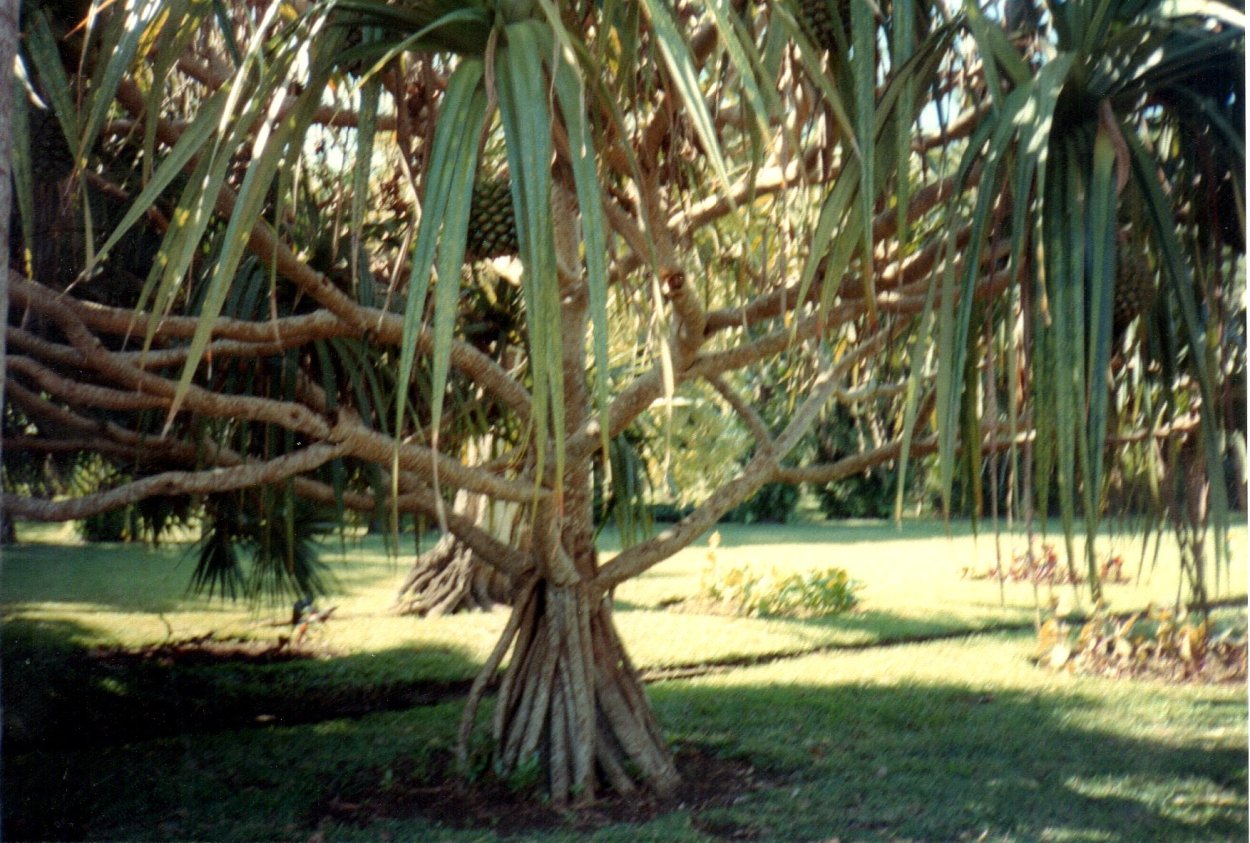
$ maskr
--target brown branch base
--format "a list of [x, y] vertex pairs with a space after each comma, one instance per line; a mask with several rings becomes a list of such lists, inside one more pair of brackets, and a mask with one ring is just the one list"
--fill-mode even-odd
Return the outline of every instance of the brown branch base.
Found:
[[522, 588], [503, 637], [470, 694], [460, 732], [459, 759], [467, 767], [471, 733], [486, 685], [511, 644], [512, 656], [500, 684], [492, 724], [494, 772], [505, 779], [542, 773], [553, 805], [584, 805], [594, 800], [597, 789], [603, 786], [623, 795], [643, 789], [665, 796], [680, 783], [673, 760], [645, 696], [640, 678], [624, 650], [612, 620], [610, 604], [601, 593], [584, 586], [563, 587], [539, 580]]
[[497, 603], [510, 603], [510, 582], [506, 576], [476, 559], [470, 548], [451, 534], [447, 534], [430, 550], [419, 557], [397, 595], [397, 610], [402, 614], [431, 615], [436, 616], [474, 610], [488, 610]]

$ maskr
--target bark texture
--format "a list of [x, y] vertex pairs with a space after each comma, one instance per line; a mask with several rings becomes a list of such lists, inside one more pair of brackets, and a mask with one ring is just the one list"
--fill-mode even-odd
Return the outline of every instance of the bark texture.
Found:
[[[509, 604], [513, 590], [512, 580], [478, 556], [468, 544], [453, 532], [448, 532], [428, 551], [419, 556], [397, 595], [396, 605], [399, 613], [435, 616], [473, 610], [488, 610], [498, 603]], [[514, 508], [494, 503], [481, 496], [460, 491], [454, 508], [485, 532], [504, 542], [518, 535]]]
[[638, 673], [626, 653], [614, 626], [610, 601], [604, 592], [585, 584], [562, 586], [545, 579], [534, 579], [521, 589], [503, 638], [472, 691], [461, 725], [459, 755], [462, 765], [468, 764], [470, 742], [488, 678], [495, 673], [507, 648], [512, 655], [501, 679], [491, 725], [495, 772], [505, 779], [539, 769], [546, 775], [546, 790], [555, 805], [586, 804], [603, 785], [623, 795], [635, 792], [641, 786], [661, 795], [673, 791], [679, 780], [672, 757], [648, 703]]

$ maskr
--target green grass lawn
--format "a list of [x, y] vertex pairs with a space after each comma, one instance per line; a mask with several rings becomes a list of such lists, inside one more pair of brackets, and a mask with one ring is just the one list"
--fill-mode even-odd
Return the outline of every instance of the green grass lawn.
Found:
[[[865, 584], [858, 612], [820, 621], [739, 619], [670, 611], [663, 605], [694, 593], [709, 562], [706, 541], [617, 589], [617, 619], [629, 649], [643, 668], [794, 657], [648, 686], [661, 723], [677, 749], [750, 760], [760, 783], [734, 805], [666, 813], [641, 825], [560, 826], [522, 834], [523, 839], [691, 840], [738, 836], [772, 840], [1243, 840], [1247, 815], [1246, 688], [1167, 685], [1060, 675], [1032, 666], [1033, 632], [1016, 628], [1035, 617], [1032, 587], [960, 578], [961, 568], [984, 569], [995, 559], [995, 537], [929, 524], [864, 524], [722, 527], [715, 563], [783, 570], [841, 566]], [[328, 548], [341, 589], [334, 618], [313, 634], [323, 657], [268, 665], [148, 666], [122, 673], [83, 656], [84, 646], [151, 644], [209, 633], [275, 641], [289, 607], [256, 611], [186, 596], [191, 565], [182, 546], [158, 550], [73, 544], [62, 531], [26, 529], [22, 537], [47, 540], [6, 549], [0, 583], [4, 616], [4, 832], [9, 840], [26, 829], [73, 839], [363, 839], [489, 840], [507, 836], [507, 827], [440, 828], [414, 810], [347, 823], [325, 809], [345, 792], [383, 792], [434, 767], [452, 744], [460, 706], [453, 690], [480, 666], [507, 616], [502, 612], [441, 619], [399, 618], [387, 611], [406, 569], [375, 538]], [[430, 681], [448, 682], [453, 692], [431, 703], [357, 717], [283, 725], [262, 716], [276, 701], [376, 699]], [[1173, 601], [1177, 583], [1165, 549], [1152, 578], [1109, 588], [1113, 610]], [[161, 737], [109, 736], [101, 711], [124, 723], [145, 700], [160, 699]], [[1233, 533], [1229, 596], [1245, 595], [1246, 532]], [[260, 713], [260, 721], [228, 728], [201, 728], [224, 710]], [[1137, 547], [1125, 539], [1099, 550], [1122, 552], [1136, 573]], [[1024, 537], [1003, 537], [1005, 554], [1024, 549]], [[917, 643], [912, 639], [963, 633], [964, 637]]]

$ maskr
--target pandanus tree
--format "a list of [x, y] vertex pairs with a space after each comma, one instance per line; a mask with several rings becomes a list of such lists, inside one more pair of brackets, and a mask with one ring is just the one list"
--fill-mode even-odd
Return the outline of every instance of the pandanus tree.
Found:
[[[555, 803], [591, 800], [599, 788], [671, 790], [678, 773], [612, 619], [611, 589], [672, 556], [767, 482], [826, 484], [909, 455], [941, 451], [948, 489], [956, 467], [1005, 450], [1072, 517], [1102, 511], [1109, 438], [1156, 444], [1198, 418], [1210, 472], [1222, 460], [1217, 368], [1242, 365], [1218, 344], [1242, 219], [1209, 226], [1209, 212], [1241, 194], [1240, 80], [1219, 75], [1244, 52], [1240, 17], [1227, 8], [1068, 2], [1033, 17], [1055, 34], [1010, 33], [974, 6], [957, 15], [923, 2], [679, 3], [352, 0], [237, 4], [128, 1], [65, 12], [72, 4], [28, 5], [24, 21], [14, 177], [24, 245], [10, 260], [5, 469], [35, 455], [85, 448], [126, 469], [114, 487], [62, 500], [6, 490], [5, 511], [23, 518], [71, 519], [161, 495], [195, 495], [220, 512], [251, 506], [294, 527], [298, 500], [376, 516], [421, 515], [450, 536], [445, 554], [488, 567], [511, 605], [509, 622], [471, 690], [459, 735], [466, 763], [484, 695], [496, 687], [489, 739], [499, 773], [540, 765]], [[602, 561], [595, 549], [595, 467], [616, 467], [638, 419], [681, 392], [719, 402], [755, 440], [749, 457], [676, 524]], [[794, 465], [786, 458], [834, 401], [872, 416], [880, 439], [831, 463]], [[42, 179], [83, 224], [71, 272], [53, 277], [35, 259], [41, 235], [34, 185]], [[1115, 327], [1115, 255], [1132, 252], [1151, 279], [1151, 314]], [[788, 358], [786, 418], [764, 417], [743, 392], [776, 357]], [[32, 127], [52, 114], [71, 165], [45, 176]], [[158, 239], [136, 284], [132, 262], [138, 236]], [[629, 471], [605, 471], [609, 498], [628, 498]], [[482, 514], [499, 510], [517, 530], [492, 530]], [[98, 225], [102, 195], [120, 203]]]
[[[949, 490], [958, 442], [970, 456], [984, 427], [1005, 425], [1013, 438], [1026, 427], [1033, 431], [1022, 466], [1032, 479], [1019, 490], [1043, 512], [1059, 507], [1071, 565], [1076, 514], [1084, 516], [1087, 575], [1096, 599], [1100, 593], [1094, 539], [1112, 496], [1132, 510], [1170, 518], [1182, 536], [1184, 570], [1193, 596], [1205, 608], [1208, 575], [1203, 548], [1208, 508], [1214, 515], [1216, 560], [1226, 554], [1227, 488], [1224, 466], [1233, 465], [1244, 488], [1244, 395], [1244, 283], [1234, 279], [1244, 259], [1244, 19], [1240, 11], [1219, 3], [1194, 5], [1111, 0], [1100, 3], [1053, 3], [1042, 12], [1023, 3], [1008, 4], [1013, 30], [998, 28], [980, 9], [968, 8], [968, 28], [983, 63], [984, 115], [960, 152], [956, 193], [975, 182], [966, 205], [949, 216], [948, 250], [966, 236], [971, 253], [962, 274], [947, 262], [937, 314], [939, 373], [936, 408], [945, 487]], [[973, 295], [982, 254], [997, 238], [1014, 284], [999, 301], [979, 303]], [[969, 486], [978, 487], [975, 460], [965, 462]], [[1135, 485], [1148, 501], [1121, 494]]]

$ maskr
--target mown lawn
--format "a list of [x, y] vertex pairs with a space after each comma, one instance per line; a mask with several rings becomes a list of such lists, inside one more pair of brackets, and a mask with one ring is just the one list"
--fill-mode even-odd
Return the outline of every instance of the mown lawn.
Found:
[[[1167, 686], [1057, 674], [1032, 666], [1034, 599], [1032, 587], [960, 578], [961, 569], [983, 570], [995, 560], [995, 537], [919, 522], [903, 526], [859, 524], [721, 528], [715, 564], [785, 569], [842, 566], [864, 584], [859, 612], [824, 621], [737, 619], [675, 611], [664, 606], [695, 593], [709, 560], [705, 542], [617, 590], [618, 622], [632, 654], [644, 670], [684, 665], [732, 664], [715, 673], [648, 686], [660, 720], [679, 753], [747, 760], [756, 782], [733, 804], [672, 810], [640, 824], [566, 822], [519, 832], [521, 839], [694, 840], [722, 837], [776, 840], [1245, 840], [1247, 811], [1245, 687]], [[63, 532], [25, 530], [49, 541], [5, 549], [3, 570], [4, 838], [60, 836], [69, 839], [410, 839], [493, 840], [518, 831], [497, 816], [469, 829], [439, 825], [424, 812], [416, 780], [439, 773], [454, 738], [463, 687], [494, 643], [505, 613], [419, 620], [387, 612], [407, 563], [388, 558], [379, 539], [329, 548], [342, 592], [325, 604], [339, 606], [331, 621], [310, 634], [321, 657], [270, 664], [141, 664], [128, 669], [84, 655], [86, 647], [150, 645], [208, 634], [276, 641], [289, 607], [255, 611], [186, 596], [191, 564], [181, 547], [156, 550], [73, 544]], [[1177, 584], [1165, 551], [1152, 578], [1109, 588], [1113, 609], [1172, 601]], [[382, 810], [345, 816], [333, 807], [346, 799], [392, 791], [408, 794]], [[1227, 595], [1245, 595], [1246, 533], [1237, 529]], [[1115, 546], [1135, 575], [1138, 549], [1126, 540]], [[356, 716], [319, 719], [311, 709], [350, 711]], [[1003, 538], [1004, 552], [1023, 550], [1023, 537]]]

